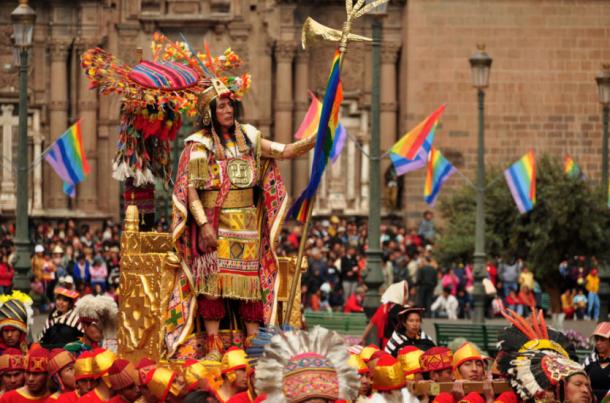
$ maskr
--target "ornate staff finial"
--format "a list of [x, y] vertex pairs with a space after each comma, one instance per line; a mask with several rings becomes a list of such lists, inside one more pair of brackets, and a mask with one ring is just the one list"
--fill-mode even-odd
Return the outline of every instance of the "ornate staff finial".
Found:
[[389, 1], [390, 0], [376, 0], [366, 4], [365, 0], [357, 0], [356, 4], [353, 4], [353, 0], [346, 0], [346, 18], [341, 31], [331, 28], [317, 22], [310, 17], [305, 21], [302, 32], [302, 46], [305, 50], [309, 44], [324, 41], [339, 42], [339, 49], [341, 53], [345, 53], [347, 49], [347, 45], [349, 41], [360, 42], [372, 42], [371, 38], [359, 35], [351, 34], [352, 21], [364, 15], [375, 8]]

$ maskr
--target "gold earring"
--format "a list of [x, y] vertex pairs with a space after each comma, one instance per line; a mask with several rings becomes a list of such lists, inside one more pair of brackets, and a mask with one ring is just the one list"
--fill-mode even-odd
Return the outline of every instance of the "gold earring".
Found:
[[211, 122], [211, 114], [209, 108], [206, 108], [204, 111], [202, 121], [204, 126], [209, 126]]

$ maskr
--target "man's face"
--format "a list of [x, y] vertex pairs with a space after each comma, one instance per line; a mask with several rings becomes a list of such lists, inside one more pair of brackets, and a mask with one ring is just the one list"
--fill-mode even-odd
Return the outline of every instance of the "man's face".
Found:
[[28, 390], [31, 394], [35, 396], [39, 396], [45, 393], [47, 389], [48, 373], [42, 373], [26, 372], [25, 378], [26, 386]]
[[103, 334], [97, 324], [93, 324], [83, 323], [84, 332], [87, 337], [88, 338], [93, 341], [97, 343], [101, 342], [103, 338]]
[[566, 383], [565, 388], [565, 401], [571, 403], [587, 403], [592, 402], [591, 386], [588, 377], [581, 374], [577, 374], [570, 377]]
[[233, 372], [237, 375], [235, 380], [234, 385], [238, 390], [242, 391], [246, 390], [248, 386], [246, 370], [244, 369], [240, 369]]
[[234, 110], [232, 104], [228, 98], [221, 98], [217, 100], [216, 113], [216, 118], [218, 122], [223, 129], [227, 129], [231, 127], [234, 123]]
[[71, 363], [60, 370], [59, 375], [65, 388], [69, 390], [71, 390], [75, 389], [75, 384], [74, 365], [75, 364]]
[[461, 375], [464, 380], [473, 381], [483, 381], [485, 371], [484, 370], [484, 365], [483, 361], [479, 360], [469, 360], [460, 365], [458, 369]]
[[90, 391], [96, 387], [97, 383], [97, 381], [93, 379], [81, 379], [76, 381], [76, 389], [79, 395], [82, 396]]
[[368, 373], [360, 374], [360, 382], [359, 395], [362, 396], [368, 396], [371, 394], [372, 388], [372, 382], [370, 372], [366, 372]]
[[129, 402], [134, 402], [139, 399], [142, 395], [138, 386], [134, 384], [131, 385], [119, 391], [118, 393]]
[[15, 328], [10, 327], [6, 327], [2, 329], [2, 337], [5, 343], [8, 347], [18, 347], [21, 335], [21, 331]]
[[430, 371], [429, 374], [430, 375], [430, 379], [435, 382], [452, 382], [453, 380], [452, 374], [451, 372], [451, 368], [447, 368], [442, 370], [436, 371]]
[[16, 370], [12, 371], [7, 371], [2, 374], [2, 383], [4, 386], [5, 391], [13, 390], [19, 388], [23, 386], [25, 382], [25, 372], [22, 370]]

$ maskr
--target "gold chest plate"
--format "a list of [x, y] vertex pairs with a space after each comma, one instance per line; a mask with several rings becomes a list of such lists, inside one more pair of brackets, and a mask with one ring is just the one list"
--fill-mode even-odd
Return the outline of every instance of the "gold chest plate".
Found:
[[254, 174], [250, 164], [245, 160], [237, 158], [228, 161], [227, 166], [227, 171], [230, 181], [232, 185], [238, 188], [244, 188], [251, 187], [253, 179]]

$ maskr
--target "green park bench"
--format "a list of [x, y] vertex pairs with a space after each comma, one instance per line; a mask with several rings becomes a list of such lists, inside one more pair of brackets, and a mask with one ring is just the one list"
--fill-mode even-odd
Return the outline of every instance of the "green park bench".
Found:
[[305, 312], [305, 320], [308, 328], [311, 328], [316, 325], [335, 331], [343, 335], [350, 335], [357, 336], [362, 335], [363, 332], [368, 323], [368, 321], [364, 313], [353, 313], [331, 312]]
[[435, 323], [436, 341], [437, 345], [442, 346], [446, 346], [457, 338], [463, 338], [475, 344], [482, 350], [490, 354], [494, 354], [497, 350], [498, 334], [505, 327], [501, 325], [490, 325], [467, 323], [468, 324], [456, 323]]
[[[438, 346], [446, 346], [456, 338], [462, 337], [475, 344], [481, 349], [491, 355], [495, 355], [497, 351], [498, 334], [506, 327], [502, 325], [466, 324], [442, 323], [435, 323], [436, 337], [436, 341]], [[576, 354], [580, 363], [582, 363], [586, 357], [590, 355], [591, 349], [576, 349]]]

